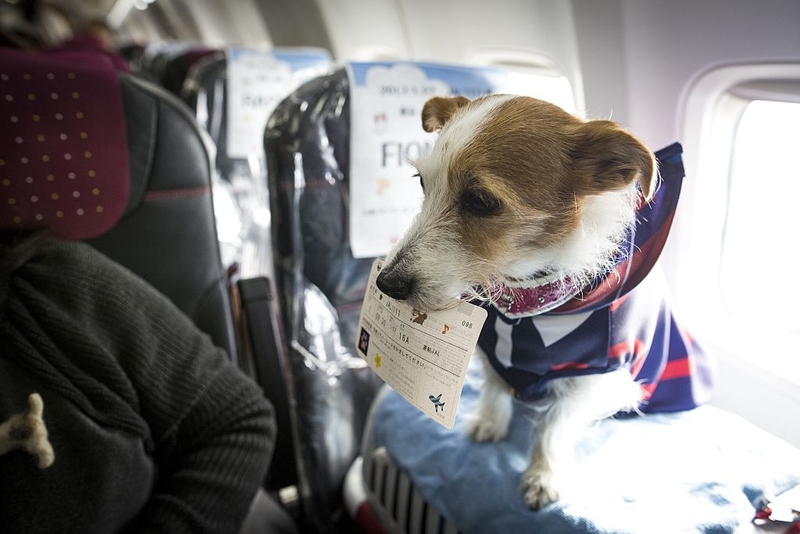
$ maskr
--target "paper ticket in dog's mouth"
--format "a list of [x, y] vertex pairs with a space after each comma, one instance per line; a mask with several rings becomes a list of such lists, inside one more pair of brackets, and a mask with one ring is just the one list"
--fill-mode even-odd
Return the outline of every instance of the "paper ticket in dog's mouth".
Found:
[[356, 339], [357, 352], [388, 385], [423, 412], [450, 430], [454, 427], [457, 410], [470, 359], [487, 316], [487, 310], [463, 301], [453, 309], [428, 312], [421, 312], [412, 308], [406, 303], [387, 296], [378, 289], [376, 282], [383, 261], [379, 259], [374, 262], [363, 303]]

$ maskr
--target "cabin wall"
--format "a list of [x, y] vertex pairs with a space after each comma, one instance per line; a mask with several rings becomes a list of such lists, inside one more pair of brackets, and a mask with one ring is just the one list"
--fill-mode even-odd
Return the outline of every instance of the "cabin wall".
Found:
[[235, 11], [230, 3], [213, 0], [192, 0], [189, 5], [195, 24], [198, 28], [201, 39], [206, 45], [213, 47], [225, 47], [226, 45], [260, 47], [270, 45], [269, 35], [266, 26], [255, 2], [238, 0], [235, 4]]
[[[699, 127], [698, 117], [684, 117], [685, 100], [696, 79], [713, 68], [725, 65], [761, 62], [796, 61], [800, 45], [800, 3], [793, 0], [767, 0], [760, 2], [721, 0], [686, 1], [662, 0], [572, 0], [588, 118], [611, 118], [623, 124], [655, 150], [684, 139], [685, 129]], [[701, 179], [694, 174], [697, 147], [684, 146], [689, 181]], [[668, 250], [664, 258], [668, 279], [674, 283], [670, 267], [675, 261]]]
[[630, 116], [629, 125], [653, 146], [663, 146], [681, 137], [682, 109], [686, 93], [695, 78], [712, 68], [728, 64], [761, 61], [797, 61], [800, 50], [800, 3], [795, 0], [762, 0], [758, 2], [747, 0], [705, 0], [701, 2], [665, 0], [621, 0], [624, 31], [628, 103]]
[[592, 0], [572, 0], [579, 56], [579, 63], [582, 74], [585, 97], [585, 117], [589, 119], [610, 119], [625, 125], [629, 122], [624, 30], [623, 26], [621, 1], [617, 0], [606, 0], [599, 2]]
[[[653, 148], [660, 148], [676, 141], [684, 142], [687, 177], [684, 185], [682, 206], [691, 205], [694, 184], [704, 179], [696, 171], [699, 147], [685, 143], [699, 138], [700, 117], [685, 116], [686, 102], [697, 79], [717, 67], [738, 64], [790, 61], [797, 63], [800, 50], [800, 2], [793, 0], [736, 1], [724, 0], [683, 1], [665, 0], [620, 0], [624, 57], [626, 125]], [[800, 387], [779, 374], [781, 369], [766, 370], [738, 356], [717, 351], [720, 385], [715, 404], [746, 417], [755, 423], [800, 446], [800, 430], [793, 421], [800, 412]], [[703, 223], [703, 218], [695, 214], [694, 221], [679, 209], [671, 239], [662, 257], [668, 280], [674, 286], [677, 280], [675, 273], [677, 262], [692, 262], [691, 258], [677, 258], [677, 248], [672, 240], [691, 231], [691, 225]], [[603, 83], [591, 69], [584, 69], [586, 87], [595, 87]], [[787, 351], [797, 352], [797, 347], [786, 347]], [[753, 274], [742, 271], [743, 279]], [[618, 37], [610, 36], [612, 43], [616, 44]], [[587, 91], [587, 101], [591, 101], [592, 93]]]
[[472, 60], [482, 52], [503, 50], [510, 56], [517, 54], [545, 64], [551, 63], [570, 80], [579, 108], [583, 108], [583, 87], [574, 19], [571, 3], [549, 0], [442, 0], [435, 2], [424, 0], [378, 0], [367, 2], [359, 0], [318, 1], [318, 6], [327, 27], [331, 29], [331, 45], [333, 56], [338, 60], [410, 59], [424, 61], [463, 62]]

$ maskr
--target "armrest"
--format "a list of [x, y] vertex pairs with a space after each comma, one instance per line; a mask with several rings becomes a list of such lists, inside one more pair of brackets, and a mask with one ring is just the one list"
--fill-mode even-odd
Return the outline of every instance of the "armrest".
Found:
[[274, 406], [278, 432], [272, 463], [265, 485], [267, 490], [279, 490], [286, 487], [297, 485], [296, 459], [293, 437], [293, 426], [291, 412], [291, 381], [280, 327], [278, 309], [272, 293], [269, 281], [265, 276], [238, 281], [237, 285], [241, 302], [240, 307], [242, 314], [240, 323], [243, 330], [241, 338], [243, 343], [242, 352], [244, 361], [240, 363], [261, 387]]

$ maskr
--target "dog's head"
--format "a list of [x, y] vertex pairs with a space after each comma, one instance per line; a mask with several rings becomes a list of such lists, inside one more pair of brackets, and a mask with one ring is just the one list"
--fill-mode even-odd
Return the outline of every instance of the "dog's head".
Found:
[[508, 95], [494, 95], [476, 99], [435, 97], [426, 103], [421, 116], [425, 131], [441, 131], [430, 154], [414, 162], [425, 193], [421, 211], [402, 240], [390, 251], [377, 282], [383, 292], [425, 311], [453, 306], [464, 294], [475, 296], [476, 286], [487, 296], [498, 281], [525, 278], [541, 271], [588, 281], [610, 266], [627, 226], [633, 223], [640, 194], [649, 200], [654, 193], [656, 177], [655, 157], [641, 142], [612, 121], [584, 121], [553, 105], [533, 98]]

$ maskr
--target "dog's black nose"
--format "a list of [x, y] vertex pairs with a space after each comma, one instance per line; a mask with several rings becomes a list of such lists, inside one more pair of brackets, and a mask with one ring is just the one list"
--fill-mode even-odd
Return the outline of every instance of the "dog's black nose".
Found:
[[397, 300], [405, 300], [411, 294], [413, 287], [413, 278], [403, 276], [391, 271], [383, 271], [377, 278], [376, 283], [379, 289], [385, 294]]

